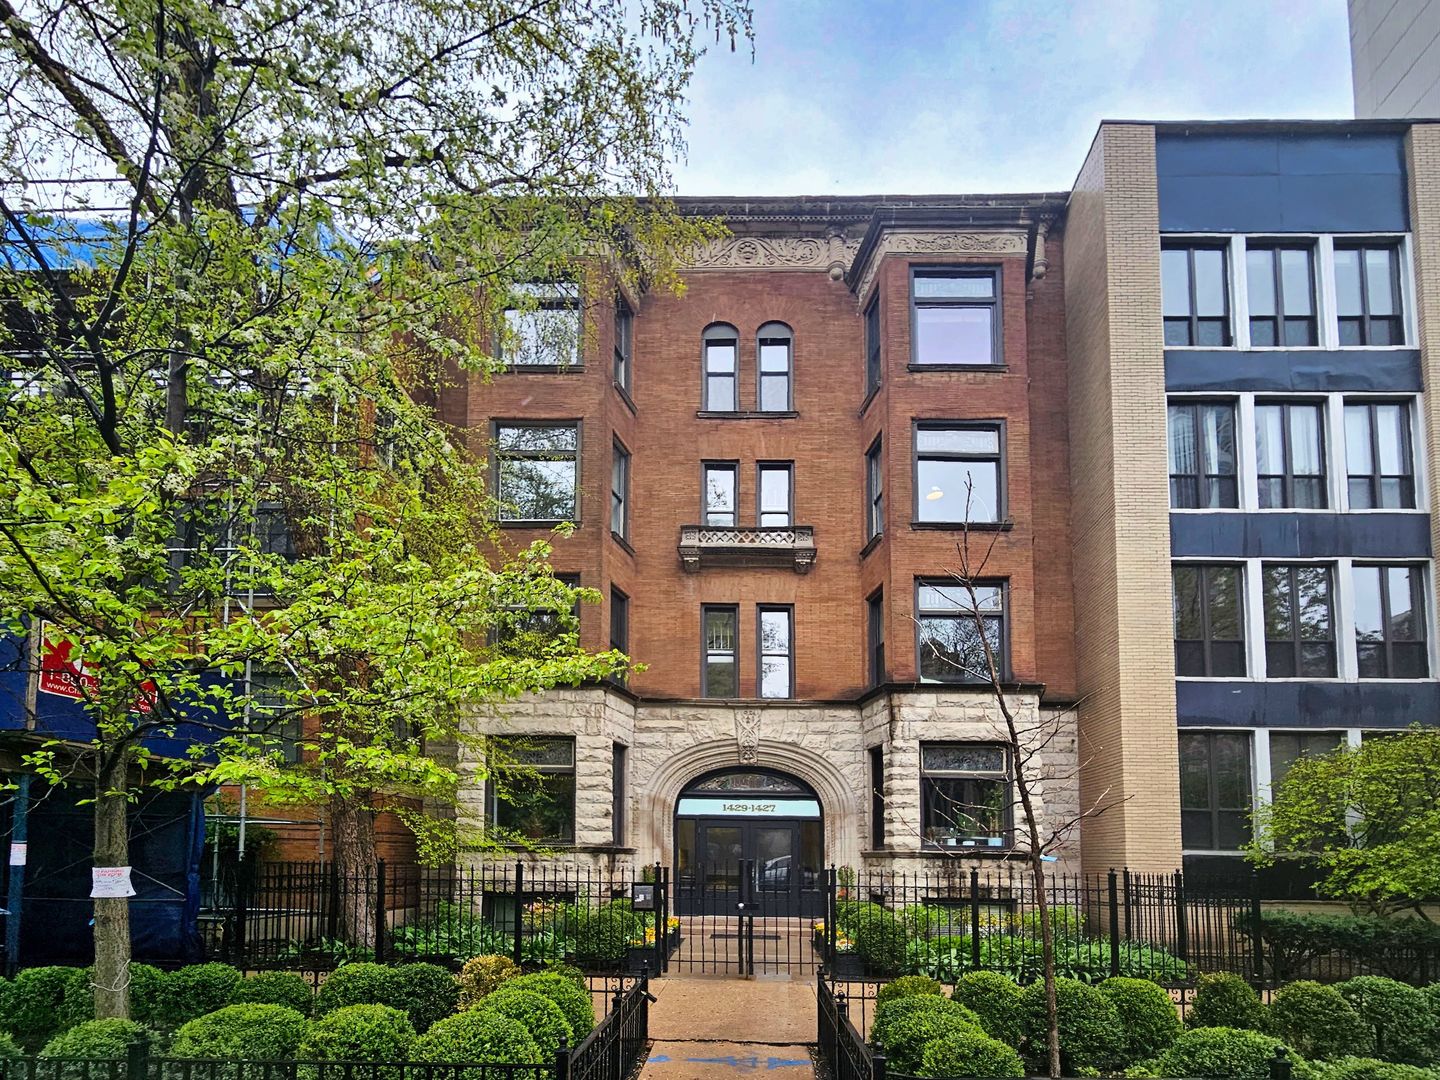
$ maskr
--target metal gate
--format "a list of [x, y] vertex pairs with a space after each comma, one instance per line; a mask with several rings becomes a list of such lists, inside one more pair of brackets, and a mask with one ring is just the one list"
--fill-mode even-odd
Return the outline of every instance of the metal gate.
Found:
[[672, 972], [751, 976], [779, 973], [810, 978], [822, 962], [815, 925], [822, 918], [826, 899], [825, 874], [796, 876], [799, 872], [787, 865], [750, 858], [681, 867], [673, 877], [674, 891], [673, 909], [680, 921], [680, 940], [669, 961]]

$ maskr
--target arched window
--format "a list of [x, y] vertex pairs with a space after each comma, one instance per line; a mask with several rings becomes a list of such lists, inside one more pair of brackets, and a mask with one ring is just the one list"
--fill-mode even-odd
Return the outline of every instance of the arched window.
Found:
[[738, 333], [734, 327], [727, 324], [713, 324], [702, 333], [702, 356], [704, 376], [703, 393], [703, 410], [716, 412], [733, 412], [738, 410], [737, 372], [738, 368]]
[[778, 321], [762, 325], [757, 334], [758, 376], [758, 410], [764, 412], [784, 412], [791, 410], [791, 378], [793, 334], [788, 326]]

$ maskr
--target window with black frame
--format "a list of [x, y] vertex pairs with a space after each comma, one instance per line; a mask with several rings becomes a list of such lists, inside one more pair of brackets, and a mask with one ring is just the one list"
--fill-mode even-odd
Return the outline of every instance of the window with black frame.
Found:
[[1424, 571], [1420, 566], [1389, 564], [1355, 564], [1351, 572], [1358, 671], [1361, 679], [1421, 679], [1429, 676], [1429, 648], [1427, 639]]
[[299, 680], [287, 668], [254, 667], [249, 674], [246, 723], [248, 730], [262, 737], [265, 750], [278, 750], [287, 765], [300, 761], [300, 743], [303, 737], [303, 702]]
[[734, 528], [737, 524], [737, 509], [738, 465], [732, 462], [710, 462], [702, 465], [702, 477], [703, 523], [707, 526], [721, 528]]
[[1325, 509], [1328, 505], [1324, 421], [1324, 405], [1317, 402], [1287, 402], [1261, 401], [1255, 405], [1256, 457], [1259, 507], [1263, 509], [1289, 508], [1304, 509]]
[[531, 282], [512, 285], [511, 293], [524, 301], [506, 309], [504, 314], [506, 330], [501, 352], [511, 368], [575, 366], [580, 362], [580, 351], [582, 318], [579, 286], [570, 282]]
[[868, 680], [870, 685], [878, 685], [886, 680], [885, 639], [885, 617], [883, 597], [883, 590], [878, 589], [868, 598], [866, 608], [868, 659]]
[[1409, 509], [1415, 507], [1416, 500], [1409, 404], [1405, 402], [1387, 401], [1361, 401], [1347, 399], [1344, 406], [1345, 448], [1348, 499], [1351, 509]]
[[1002, 456], [1002, 429], [998, 423], [960, 424], [925, 422], [916, 425], [914, 435], [915, 457], [915, 521], [925, 523], [998, 523], [1003, 513]]
[[1340, 346], [1396, 346], [1405, 344], [1398, 244], [1382, 243], [1336, 243], [1333, 260], [1339, 339]]
[[1174, 643], [1176, 674], [1181, 677], [1242, 677], [1246, 674], [1245, 625], [1242, 590], [1243, 572], [1239, 565], [1182, 562], [1172, 565], [1174, 624]]
[[870, 839], [872, 849], [883, 849], [886, 845], [884, 779], [884, 746], [877, 745], [868, 749], [871, 796], [870, 813], [871, 820]]
[[1236, 412], [1234, 403], [1227, 401], [1192, 401], [1171, 400], [1168, 409], [1168, 446], [1171, 507], [1180, 509], [1237, 507], [1239, 497], [1237, 477], [1236, 441]]
[[928, 681], [961, 682], [989, 682], [990, 674], [985, 647], [987, 641], [1002, 679], [1009, 675], [1006, 649], [1004, 583], [997, 581], [975, 582], [972, 590], [953, 579], [920, 579], [916, 586], [917, 664], [921, 678]]
[[612, 452], [610, 525], [611, 533], [623, 540], [628, 540], [630, 475], [631, 455], [621, 442], [617, 440], [613, 443]]
[[878, 293], [872, 299], [865, 312], [866, 368], [866, 386], [867, 394], [874, 391], [880, 384], [882, 376], [879, 297]]
[[912, 272], [912, 366], [962, 367], [993, 366], [1000, 364], [1000, 273], [995, 268], [914, 268]]
[[1322, 731], [1288, 732], [1270, 731], [1269, 738], [1270, 782], [1272, 792], [1281, 784], [1293, 765], [1303, 757], [1320, 757], [1335, 751], [1346, 744], [1346, 733], [1342, 731]]
[[1008, 752], [1003, 745], [979, 743], [921, 743], [921, 800], [922, 836], [926, 846], [946, 848], [1000, 848], [1009, 846], [1011, 806]]
[[1337, 666], [1331, 567], [1323, 564], [1293, 564], [1263, 563], [1262, 568], [1263, 609], [1266, 640], [1266, 675], [1270, 678], [1330, 678], [1336, 676]]
[[1231, 344], [1228, 295], [1227, 255], [1224, 244], [1166, 243], [1161, 250], [1162, 306], [1165, 346], [1227, 347]]
[[575, 839], [575, 793], [576, 789], [575, 742], [573, 737], [532, 736], [492, 737], [493, 760], [487, 785], [487, 821], [501, 842], [572, 844]]
[[631, 385], [633, 354], [633, 313], [624, 299], [617, 297], [615, 311], [614, 334], [614, 353], [613, 382], [628, 394], [631, 390]]
[[579, 464], [579, 426], [575, 422], [534, 424], [498, 423], [495, 429], [497, 495], [500, 521], [504, 523], [537, 521], [554, 522], [576, 519]]
[[702, 338], [703, 377], [703, 410], [713, 412], [732, 412], [738, 410], [738, 333], [733, 326], [717, 324], [705, 329]]
[[759, 653], [758, 696], [762, 698], [785, 699], [794, 696], [794, 668], [793, 607], [780, 605], [770, 606], [758, 606], [757, 613]]
[[866, 454], [866, 542], [882, 534], [884, 530], [883, 499], [884, 479], [882, 450], [882, 437], [877, 437]]
[[1250, 819], [1253, 803], [1251, 755], [1251, 736], [1247, 733], [1183, 731], [1179, 735], [1180, 786], [1182, 845], [1183, 849], [1201, 851], [1233, 851], [1242, 849], [1251, 839]]
[[758, 378], [758, 410], [764, 412], [784, 412], [792, 409], [792, 386], [793, 336], [789, 327], [782, 323], [772, 322], [760, 327], [757, 337]]
[[1316, 312], [1313, 249], [1310, 245], [1250, 243], [1246, 251], [1246, 270], [1250, 341], [1253, 347], [1296, 347], [1313, 346], [1318, 343]]
[[738, 631], [738, 607], [734, 605], [703, 605], [702, 610], [702, 679], [701, 696], [709, 698], [739, 698], [738, 659], [739, 638]]

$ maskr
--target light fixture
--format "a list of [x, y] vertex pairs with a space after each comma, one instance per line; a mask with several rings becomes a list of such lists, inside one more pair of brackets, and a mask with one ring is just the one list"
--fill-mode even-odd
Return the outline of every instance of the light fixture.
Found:
[[944, 497], [944, 492], [937, 486], [932, 486], [924, 498], [928, 501], [936, 501]]

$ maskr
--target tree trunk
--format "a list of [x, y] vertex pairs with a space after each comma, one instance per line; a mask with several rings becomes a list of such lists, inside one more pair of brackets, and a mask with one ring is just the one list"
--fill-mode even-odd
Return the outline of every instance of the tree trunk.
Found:
[[[93, 899], [94, 1001], [96, 1018], [130, 1018], [130, 974], [131, 940], [128, 897]], [[117, 753], [114, 760], [97, 775], [94, 820], [93, 865], [97, 867], [129, 866], [127, 776], [127, 754]]]
[[376, 908], [376, 871], [378, 856], [376, 847], [374, 814], [371, 808], [370, 791], [356, 791], [351, 797], [334, 796], [330, 802], [330, 815], [333, 827], [333, 861], [339, 880], [340, 893], [339, 932], [344, 940], [354, 945], [373, 948], [375, 944]]

